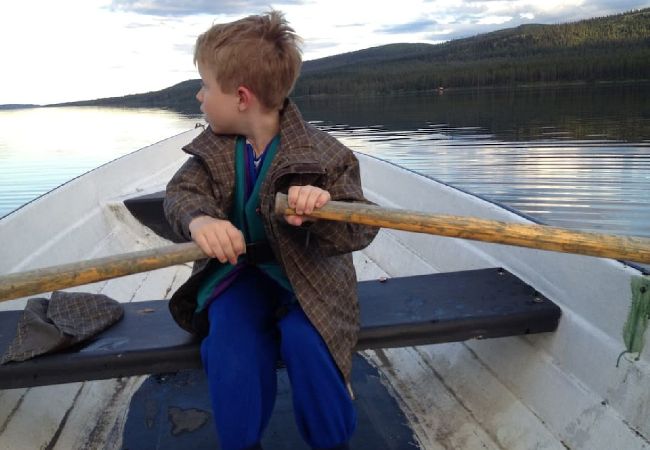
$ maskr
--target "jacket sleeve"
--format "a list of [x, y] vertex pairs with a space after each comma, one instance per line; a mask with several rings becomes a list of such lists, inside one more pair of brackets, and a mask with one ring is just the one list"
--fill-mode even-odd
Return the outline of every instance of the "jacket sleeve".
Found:
[[[353, 252], [364, 248], [370, 244], [379, 231], [378, 227], [327, 220], [319, 220], [312, 223], [307, 224], [308, 231], [311, 236], [309, 240], [311, 245], [317, 245], [324, 255], [329, 256]], [[330, 194], [332, 200], [358, 203], [373, 204], [364, 198], [360, 178], [359, 162], [352, 152], [346, 148], [342, 159], [329, 171], [327, 184], [326, 188]]]
[[209, 173], [200, 158], [193, 156], [188, 159], [167, 184], [165, 197], [163, 205], [166, 218], [174, 231], [180, 236], [189, 241], [191, 237], [189, 230], [189, 223], [196, 217], [205, 215], [221, 219], [227, 218], [220, 206], [221, 202], [220, 194], [214, 189]]

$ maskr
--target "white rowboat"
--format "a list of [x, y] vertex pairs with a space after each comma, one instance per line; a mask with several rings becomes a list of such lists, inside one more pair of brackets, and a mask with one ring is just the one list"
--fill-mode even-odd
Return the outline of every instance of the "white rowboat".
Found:
[[[650, 375], [648, 335], [641, 355], [624, 355], [617, 368], [617, 359], [624, 349], [622, 334], [631, 303], [631, 279], [642, 275], [640, 270], [619, 261], [388, 230], [382, 230], [371, 246], [354, 256], [359, 280], [495, 267], [505, 268], [562, 307], [562, 320], [554, 333], [392, 349], [363, 351], [362, 357], [378, 370], [384, 387], [395, 400], [412, 433], [411, 440], [422, 448], [495, 449], [650, 449]], [[169, 243], [133, 218], [122, 202], [126, 199], [161, 190], [186, 157], [179, 149], [199, 132], [191, 130], [106, 164], [50, 192], [0, 220], [0, 275], [161, 246]], [[135, 377], [0, 391], [0, 449], [32, 449], [123, 448], [132, 398], [148, 377]], [[500, 206], [368, 155], [360, 155], [365, 195], [371, 200], [386, 207], [524, 223], [528, 220]], [[190, 265], [186, 264], [70, 289], [71, 291], [100, 292], [123, 302], [168, 298], [190, 273]], [[23, 309], [26, 299], [0, 303], [0, 309]]]

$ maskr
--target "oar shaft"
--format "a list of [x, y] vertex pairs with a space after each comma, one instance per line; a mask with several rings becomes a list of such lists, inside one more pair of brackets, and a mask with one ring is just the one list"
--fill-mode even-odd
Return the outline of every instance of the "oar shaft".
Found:
[[206, 257], [196, 244], [191, 243], [176, 244], [149, 250], [135, 252], [62, 265], [13, 274], [0, 277], [0, 302], [26, 296], [100, 281], [161, 268], [183, 263]]
[[[547, 226], [509, 223], [468, 217], [426, 214], [412, 211], [393, 209], [370, 205], [332, 201], [308, 216], [314, 218], [348, 222], [415, 232], [555, 251], [618, 259], [650, 264], [650, 238], [619, 236], [596, 233], [582, 232]], [[0, 302], [39, 293], [86, 284], [189, 262], [206, 257], [196, 244], [190, 242], [153, 249], [12, 274], [0, 277]], [[288, 207], [286, 194], [279, 194], [276, 198], [276, 214], [295, 214], [294, 210]]]
[[[528, 224], [509, 223], [468, 217], [428, 214], [413, 211], [393, 209], [363, 204], [331, 201], [308, 216], [308, 217], [375, 226], [394, 229], [503, 244], [568, 253], [572, 253], [646, 263], [650, 263], [650, 239], [641, 237], [619, 236], [570, 230], [556, 227]], [[295, 214], [294, 210], [289, 208], [286, 194], [277, 194], [275, 208], [276, 214]]]

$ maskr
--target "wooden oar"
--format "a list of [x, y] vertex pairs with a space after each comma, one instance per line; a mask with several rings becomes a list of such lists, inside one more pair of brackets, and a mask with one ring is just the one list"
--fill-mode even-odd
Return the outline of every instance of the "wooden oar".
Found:
[[0, 302], [26, 296], [105, 280], [188, 262], [207, 257], [194, 242], [189, 242], [146, 250], [62, 265], [49, 267], [7, 275], [0, 277]]
[[[331, 201], [308, 216], [315, 218], [361, 224], [407, 231], [511, 245], [546, 250], [625, 260], [650, 264], [650, 239], [642, 237], [620, 236], [570, 230], [556, 227], [528, 224], [511, 223], [468, 217], [432, 214], [354, 203]], [[294, 210], [288, 206], [287, 196], [279, 193], [276, 197], [275, 214], [295, 214]]]
[[[332, 201], [308, 216], [314, 218], [341, 221], [416, 232], [563, 252], [650, 263], [650, 238], [620, 236], [574, 231], [555, 227], [501, 222], [475, 218], [444, 215], [437, 215], [359, 204]], [[0, 277], [0, 302], [39, 293], [76, 286], [188, 262], [205, 257], [204, 253], [193, 243], [184, 243], [148, 250], [7, 275]], [[276, 214], [295, 214], [294, 210], [288, 207], [286, 194], [279, 194], [276, 198]]]

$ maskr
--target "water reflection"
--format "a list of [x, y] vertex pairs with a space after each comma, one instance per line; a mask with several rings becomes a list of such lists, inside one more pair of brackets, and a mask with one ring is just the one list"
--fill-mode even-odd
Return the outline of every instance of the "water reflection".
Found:
[[65, 108], [42, 108], [6, 111], [0, 111], [0, 122], [2, 129], [0, 136], [0, 217], [65, 182], [113, 159], [181, 132], [193, 127], [197, 119], [181, 116], [174, 112], [162, 110], [144, 110], [90, 107], [69, 107]]
[[513, 91], [491, 91], [478, 95], [473, 92], [447, 92], [443, 95], [388, 97], [369, 99], [338, 98], [334, 99], [305, 99], [301, 106], [306, 117], [318, 119], [317, 125], [329, 131], [353, 149], [395, 162], [408, 168], [511, 207], [547, 224], [604, 232], [650, 236], [650, 130], [649, 85], [603, 86]]
[[444, 95], [428, 94], [415, 94], [398, 96], [297, 98], [298, 102], [305, 117], [331, 125], [343, 124], [354, 129], [378, 125], [389, 131], [413, 130], [420, 128], [438, 127], [440, 132], [450, 132], [455, 135], [481, 130], [496, 138], [511, 141], [564, 138], [569, 137], [580, 140], [604, 139], [631, 142], [648, 142], [650, 125], [650, 83], [622, 85], [588, 85], [548, 88], [506, 89], [491, 89], [459, 91], [445, 91]]
[[[397, 97], [297, 99], [305, 118], [331, 133], [355, 150], [377, 156], [509, 206], [548, 224], [620, 234], [650, 236], [650, 90], [650, 84], [619, 86], [587, 86], [551, 89], [529, 89], [517, 91], [446, 92], [442, 95], [413, 95]], [[117, 109], [84, 107], [34, 109], [0, 112], [0, 216], [56, 186], [88, 170], [122, 155], [193, 127], [199, 117], [157, 109]]]

